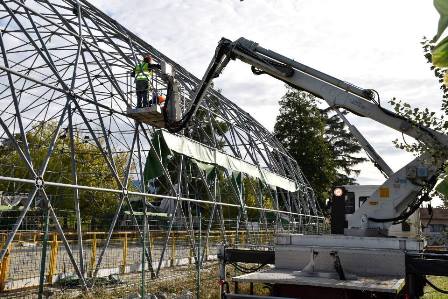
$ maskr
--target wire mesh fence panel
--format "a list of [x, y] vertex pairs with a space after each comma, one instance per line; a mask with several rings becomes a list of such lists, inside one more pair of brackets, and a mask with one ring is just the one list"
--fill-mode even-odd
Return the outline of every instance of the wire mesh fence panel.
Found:
[[[172, 231], [167, 239], [166, 231], [158, 229], [148, 229], [162, 227], [166, 222], [153, 220], [149, 222], [144, 248], [137, 226], [133, 225], [127, 227], [123, 226], [112, 234], [102, 258], [101, 264], [96, 274], [97, 278], [108, 278], [112, 275], [128, 281], [138, 282], [140, 278], [137, 274], [142, 272], [142, 263], [144, 263], [145, 277], [149, 279], [154, 278], [154, 272], [160, 263], [162, 269], [173, 268], [184, 266], [194, 266], [198, 255], [199, 237], [201, 240], [199, 252], [203, 263], [216, 261], [219, 247], [223, 244], [236, 247], [247, 248], [270, 248], [274, 245], [275, 225], [264, 226], [256, 222], [251, 222], [247, 230], [235, 222], [227, 221], [227, 228], [224, 233], [217, 227], [211, 227], [210, 231], [195, 231], [193, 238], [189, 231], [180, 229]], [[40, 270], [44, 232], [23, 230], [17, 234], [17, 239], [11, 244], [9, 254], [7, 258], [9, 265], [4, 283], [3, 291], [37, 286], [39, 282]], [[56, 287], [79, 286], [79, 280], [68, 253], [53, 226], [49, 226], [45, 270], [45, 283]], [[83, 258], [85, 262], [82, 271], [87, 278], [94, 276], [99, 256], [107, 241], [107, 232], [86, 232], [83, 236]], [[79, 258], [78, 237], [75, 232], [66, 232], [72, 256]], [[315, 233], [314, 229], [310, 229], [308, 233]], [[322, 226], [319, 230], [324, 231], [326, 227]], [[144, 231], [141, 225], [139, 231]], [[142, 252], [146, 247], [146, 253]]]

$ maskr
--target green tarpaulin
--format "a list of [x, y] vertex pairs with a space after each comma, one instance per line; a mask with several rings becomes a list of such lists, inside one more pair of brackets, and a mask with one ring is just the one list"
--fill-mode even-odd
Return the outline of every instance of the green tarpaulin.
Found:
[[252, 177], [261, 179], [264, 182], [269, 185], [277, 187], [293, 192], [297, 191], [297, 187], [294, 181], [284, 177], [265, 169], [260, 168], [255, 165], [229, 155], [214, 148], [212, 148], [198, 142], [182, 136], [175, 135], [163, 130], [162, 132], [163, 138], [169, 149], [180, 154], [184, 155], [199, 161], [210, 164], [217, 165], [232, 171], [242, 172]]
[[171, 155], [171, 152], [164, 141], [162, 135], [159, 133], [155, 133], [152, 139], [152, 142], [154, 146], [149, 152], [145, 165], [144, 170], [144, 181], [147, 182], [147, 181], [158, 177], [163, 175], [162, 165], [159, 162], [157, 157], [159, 157], [163, 165], [166, 166]]
[[278, 187], [291, 192], [297, 191], [298, 189], [294, 181], [262, 168], [258, 166], [229, 155], [215, 148], [212, 148], [191, 139], [185, 137], [172, 134], [164, 130], [160, 130], [154, 135], [153, 139], [154, 149], [151, 150], [146, 162], [144, 176], [146, 181], [162, 175], [162, 169], [154, 153], [157, 152], [165, 166], [168, 161], [171, 151], [188, 157], [197, 161], [199, 167], [207, 172], [212, 173], [213, 169], [211, 166], [219, 166], [234, 172], [240, 172], [252, 177], [260, 179], [263, 182], [273, 187]]
[[191, 160], [197, 165], [199, 169], [203, 170], [205, 172], [206, 178], [207, 180], [211, 180], [215, 177], [216, 173], [216, 166], [212, 164], [209, 164], [198, 161], [194, 159]]

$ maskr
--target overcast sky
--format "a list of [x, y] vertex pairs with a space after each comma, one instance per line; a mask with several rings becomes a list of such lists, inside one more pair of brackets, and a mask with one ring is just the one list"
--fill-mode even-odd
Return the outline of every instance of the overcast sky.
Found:
[[[424, 58], [420, 43], [423, 36], [431, 37], [436, 33], [438, 16], [431, 1], [411, 0], [312, 0], [153, 0], [149, 1], [135, 0], [91, 0], [92, 3], [198, 77], [202, 76], [221, 37], [235, 39], [242, 36], [257, 42], [263, 46], [341, 79], [364, 88], [374, 88], [380, 93], [383, 105], [388, 107], [387, 101], [394, 97], [405, 100], [414, 106], [431, 108], [436, 111], [440, 110], [441, 95], [437, 82]], [[239, 62], [232, 62], [215, 84], [222, 89], [224, 95], [250, 113], [271, 132], [279, 109], [278, 102], [285, 91], [284, 84], [269, 77], [252, 75], [249, 66]], [[394, 148], [392, 141], [401, 135], [368, 119], [361, 119], [350, 115], [351, 120], [366, 137], [395, 171], [411, 160], [412, 156]], [[384, 179], [372, 165], [361, 165], [362, 171], [357, 181], [362, 184], [380, 184]]]

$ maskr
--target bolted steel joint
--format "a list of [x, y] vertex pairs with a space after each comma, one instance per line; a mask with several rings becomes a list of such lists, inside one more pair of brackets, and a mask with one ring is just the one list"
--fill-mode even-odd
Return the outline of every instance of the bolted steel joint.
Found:
[[76, 94], [75, 93], [73, 89], [68, 89], [67, 92], [67, 94], [72, 100], [75, 99]]
[[36, 177], [35, 180], [35, 184], [36, 188], [41, 189], [43, 189], [44, 185], [44, 181], [42, 177]]

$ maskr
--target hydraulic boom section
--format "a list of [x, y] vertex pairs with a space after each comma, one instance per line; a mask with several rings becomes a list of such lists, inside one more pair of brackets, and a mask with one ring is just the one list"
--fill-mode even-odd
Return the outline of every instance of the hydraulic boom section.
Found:
[[387, 178], [393, 175], [393, 170], [389, 166], [376, 151], [371, 145], [357, 129], [354, 125], [353, 126], [339, 109], [335, 109], [337, 114], [344, 122], [347, 126], [350, 132], [358, 141], [358, 142], [362, 147], [370, 159], [373, 163], [376, 168]]
[[223, 38], [219, 43], [213, 58], [196, 90], [192, 104], [188, 112], [178, 122], [172, 123], [167, 128], [172, 131], [180, 131], [185, 127], [196, 112], [213, 79], [218, 77], [230, 60], [238, 59], [250, 65], [253, 73], [257, 75], [267, 74], [297, 89], [306, 91], [326, 101], [331, 108], [335, 109], [342, 108], [362, 117], [367, 117], [412, 137], [435, 150], [418, 157], [401, 169], [394, 173], [387, 169], [389, 177], [372, 195], [363, 206], [354, 213], [349, 222], [346, 234], [367, 235], [383, 235], [391, 224], [403, 221], [413, 213], [420, 205], [422, 201], [429, 200], [428, 194], [435, 184], [443, 165], [448, 158], [448, 136], [421, 125], [381, 107], [375, 96], [376, 92], [371, 89], [364, 89], [338, 79], [260, 46], [256, 43], [243, 38], [238, 39], [234, 42]]

